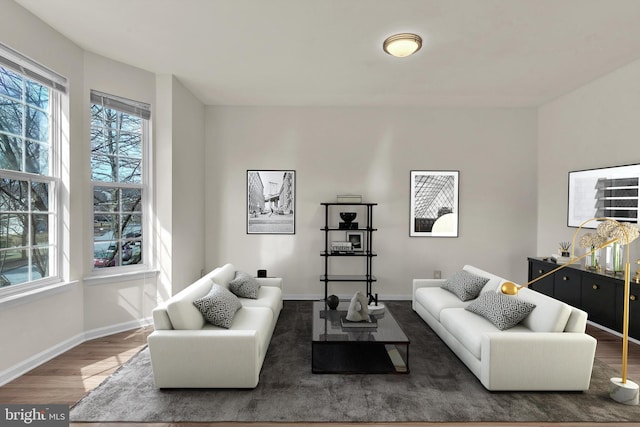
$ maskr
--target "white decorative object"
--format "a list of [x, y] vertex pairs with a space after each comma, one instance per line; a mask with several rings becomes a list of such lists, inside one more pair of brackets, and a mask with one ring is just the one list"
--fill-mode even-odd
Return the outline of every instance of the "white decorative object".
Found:
[[368, 310], [368, 301], [365, 295], [361, 291], [357, 291], [352, 298], [348, 310], [346, 317], [347, 320], [355, 322], [366, 321], [370, 321]]
[[623, 383], [621, 378], [611, 378], [609, 388], [609, 397], [620, 403], [628, 405], [639, 405], [639, 385], [629, 380]]
[[362, 196], [360, 195], [337, 195], [337, 202], [340, 203], [349, 203], [358, 204], [362, 202]]
[[385, 312], [385, 308], [386, 308], [385, 304], [381, 302], [376, 303], [378, 304], [374, 303], [369, 304], [368, 309], [368, 313], [371, 315], [377, 315], [382, 314]]
[[331, 249], [332, 253], [351, 253], [354, 251], [352, 243], [348, 241], [332, 241], [331, 244]]

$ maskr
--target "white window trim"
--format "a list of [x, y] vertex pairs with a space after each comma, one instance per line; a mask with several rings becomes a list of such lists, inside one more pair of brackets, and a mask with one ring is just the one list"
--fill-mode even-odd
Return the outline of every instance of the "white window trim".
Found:
[[66, 116], [62, 110], [62, 97], [67, 95], [67, 79], [55, 72], [5, 45], [0, 42], [0, 65], [17, 73], [28, 79], [33, 80], [50, 88], [49, 100], [50, 120], [49, 125], [50, 141], [49, 175], [40, 175], [16, 171], [4, 171], [3, 175], [10, 178], [23, 180], [28, 179], [51, 182], [53, 186], [53, 196], [50, 205], [49, 211], [54, 213], [53, 230], [49, 230], [50, 235], [55, 235], [54, 249], [50, 253], [49, 276], [44, 278], [0, 288], [0, 306], [7, 300], [12, 300], [35, 294], [43, 290], [63, 285], [62, 276], [62, 248], [66, 237], [63, 233], [61, 193], [61, 178], [60, 152], [62, 148], [62, 127], [60, 121]]
[[[93, 257], [94, 245], [93, 237], [89, 241], [91, 256], [87, 263], [90, 272], [83, 280], [86, 285], [99, 285], [132, 280], [145, 279], [156, 276], [159, 272], [154, 269], [154, 258], [152, 254], [153, 247], [152, 234], [152, 206], [153, 200], [152, 195], [154, 190], [152, 180], [152, 148], [151, 118], [143, 118], [145, 122], [142, 130], [143, 136], [143, 171], [142, 175], [143, 181], [142, 191], [143, 215], [143, 222], [142, 261], [138, 264], [94, 269], [94, 261]], [[94, 213], [93, 198], [93, 193], [95, 182], [90, 180], [90, 192], [88, 201], [91, 218], [88, 225], [88, 236], [93, 236], [93, 218]], [[140, 106], [142, 103], [91, 90], [101, 96], [108, 96], [120, 100], [126, 100]], [[93, 103], [90, 99], [89, 104], [89, 110]], [[89, 139], [91, 126], [89, 124]], [[89, 148], [89, 156], [92, 154]], [[104, 185], [110, 185], [106, 181]], [[89, 113], [89, 121], [91, 116]], [[121, 186], [126, 187], [126, 184]]]

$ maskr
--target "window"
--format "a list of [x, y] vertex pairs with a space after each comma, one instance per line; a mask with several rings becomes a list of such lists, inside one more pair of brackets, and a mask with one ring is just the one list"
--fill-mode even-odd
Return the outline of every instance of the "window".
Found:
[[61, 239], [58, 230], [58, 205], [59, 167], [57, 163], [60, 125], [60, 98], [66, 90], [66, 79], [45, 68], [0, 43], [0, 292], [15, 285], [44, 284], [58, 278], [59, 243]]
[[129, 266], [144, 263], [145, 222], [146, 206], [145, 152], [148, 144], [148, 120], [150, 116], [150, 109], [149, 105], [97, 92], [91, 91], [91, 176], [93, 192], [93, 225], [94, 269]]

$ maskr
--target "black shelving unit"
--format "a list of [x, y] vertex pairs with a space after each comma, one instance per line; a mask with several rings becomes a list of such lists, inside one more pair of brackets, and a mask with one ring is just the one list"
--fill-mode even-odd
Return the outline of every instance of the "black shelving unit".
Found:
[[[326, 302], [328, 295], [328, 286], [329, 282], [358, 282], [366, 284], [366, 294], [370, 303], [374, 302], [377, 303], [377, 294], [373, 294], [373, 282], [378, 281], [373, 274], [373, 258], [378, 255], [372, 250], [373, 244], [373, 232], [378, 230], [373, 227], [373, 208], [378, 203], [335, 203], [327, 202], [320, 204], [324, 207], [325, 215], [325, 223], [323, 228], [320, 230], [324, 232], [324, 250], [320, 253], [324, 260], [324, 274], [320, 276], [320, 281], [324, 283], [324, 297]], [[349, 253], [333, 253], [330, 248], [331, 234], [344, 233], [348, 231], [363, 231], [365, 238], [364, 247], [362, 251], [357, 251]], [[330, 225], [330, 218], [334, 210], [348, 208], [351, 207], [364, 207], [364, 214], [365, 218], [358, 217], [358, 228], [346, 229]], [[364, 274], [339, 274], [341, 275], [330, 274], [330, 257], [359, 257], [363, 259], [363, 265]], [[364, 223], [360, 222], [364, 219]]]

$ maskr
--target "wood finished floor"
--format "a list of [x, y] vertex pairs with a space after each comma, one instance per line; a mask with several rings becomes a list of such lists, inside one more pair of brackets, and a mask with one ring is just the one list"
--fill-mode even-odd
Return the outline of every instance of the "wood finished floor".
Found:
[[[4, 404], [14, 403], [35, 404], [65, 404], [72, 405], [99, 384], [146, 345], [146, 338], [153, 331], [151, 326], [86, 342], [40, 366], [0, 388], [0, 402]], [[621, 366], [621, 339], [597, 328], [588, 325], [587, 332], [599, 340], [595, 357], [619, 371]], [[364, 424], [346, 423], [208, 423], [220, 427], [254, 427], [258, 426], [287, 427], [301, 426], [316, 427], [324, 426], [337, 427], [352, 427]], [[129, 426], [152, 427], [204, 427], [207, 423], [70, 423], [75, 427], [114, 427]], [[383, 427], [388, 426], [424, 427], [431, 426], [453, 427], [458, 426], [509, 426], [515, 423], [488, 423], [368, 423], [367, 426]], [[630, 343], [629, 350], [628, 379], [638, 382], [640, 378], [640, 345]], [[563, 426], [603, 427], [603, 423], [516, 423], [520, 427], [543, 426]], [[607, 423], [606, 427], [640, 425], [640, 419], [638, 423]]]

